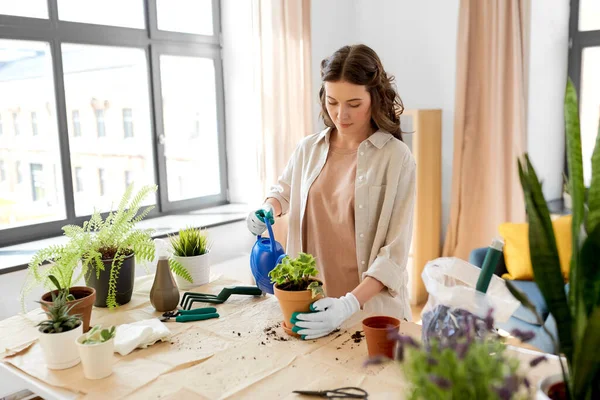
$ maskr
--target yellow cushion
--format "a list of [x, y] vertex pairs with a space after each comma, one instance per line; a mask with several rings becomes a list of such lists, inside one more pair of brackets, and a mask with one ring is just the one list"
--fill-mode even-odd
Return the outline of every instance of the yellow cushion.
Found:
[[[505, 263], [508, 273], [503, 275], [503, 279], [529, 280], [533, 280], [533, 272], [530, 257], [528, 234], [528, 223], [505, 223], [500, 225], [499, 232], [504, 239], [505, 245], [503, 250]], [[565, 281], [568, 280], [572, 250], [571, 236], [571, 230], [572, 216], [568, 215], [556, 219], [552, 221], [554, 231], [558, 250], [561, 269]]]

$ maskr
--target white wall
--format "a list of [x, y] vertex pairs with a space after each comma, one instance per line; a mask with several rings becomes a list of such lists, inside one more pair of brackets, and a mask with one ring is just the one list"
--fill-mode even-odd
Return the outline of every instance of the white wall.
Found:
[[562, 191], [562, 173], [564, 165], [564, 151], [565, 147], [563, 101], [566, 82], [568, 61], [568, 30], [570, 9], [568, 0], [533, 0], [531, 6], [530, 54], [529, 68], [528, 131], [528, 151], [539, 178], [543, 180], [543, 189], [546, 200], [560, 198]]

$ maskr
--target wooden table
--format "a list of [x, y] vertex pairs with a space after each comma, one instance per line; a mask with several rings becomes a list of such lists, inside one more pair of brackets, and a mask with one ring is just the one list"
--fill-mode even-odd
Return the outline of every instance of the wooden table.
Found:
[[[147, 349], [139, 349], [124, 357], [114, 355], [114, 375], [99, 381], [90, 381], [83, 377], [81, 365], [62, 371], [50, 371], [45, 367], [34, 323], [44, 316], [37, 310], [0, 321], [0, 357], [5, 357], [0, 368], [16, 379], [21, 379], [29, 389], [49, 399], [100, 398], [131, 398], [135, 399], [164, 398], [180, 400], [190, 398], [210, 399], [231, 398], [300, 398], [290, 392], [297, 389], [314, 390], [330, 389], [347, 386], [359, 386], [368, 391], [371, 399], [383, 398], [403, 398], [407, 390], [398, 363], [363, 367], [367, 354], [365, 340], [355, 344], [350, 335], [361, 328], [360, 322], [366, 315], [359, 313], [346, 323], [339, 332], [318, 340], [304, 341], [288, 337], [278, 325], [282, 317], [276, 299], [272, 296], [257, 297], [233, 296], [227, 302], [216, 306], [222, 318], [191, 323], [167, 323], [173, 334], [170, 341], [153, 345]], [[158, 316], [149, 303], [148, 296], [153, 277], [149, 276], [136, 280], [136, 289], [132, 302], [114, 311], [94, 308], [92, 324], [121, 324]], [[214, 281], [197, 291], [217, 294], [223, 286], [237, 283], [249, 285], [251, 276], [248, 270], [248, 259], [245, 255], [213, 267]], [[534, 383], [542, 375], [558, 372], [558, 365], [554, 356], [549, 364], [530, 378]], [[401, 331], [416, 337], [420, 336], [420, 326], [412, 323], [402, 323]], [[525, 362], [540, 354], [525, 350], [515, 352]]]

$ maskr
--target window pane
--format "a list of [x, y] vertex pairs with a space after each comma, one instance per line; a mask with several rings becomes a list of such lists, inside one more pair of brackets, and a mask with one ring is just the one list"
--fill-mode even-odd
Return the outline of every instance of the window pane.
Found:
[[588, 47], [583, 50], [582, 59], [581, 84], [581, 103], [580, 107], [581, 111], [581, 134], [583, 158], [584, 176], [585, 185], [589, 187], [591, 180], [591, 157], [594, 149], [596, 138], [598, 133], [600, 117], [600, 76], [598, 72], [600, 69], [600, 47]]
[[[154, 168], [146, 54], [144, 50], [101, 46], [66, 44], [62, 45], [67, 114], [71, 116], [70, 151], [74, 177], [75, 211], [78, 216], [91, 214], [95, 207], [102, 211], [107, 211], [119, 201], [126, 188], [123, 177], [126, 170], [131, 172], [130, 182], [135, 182], [136, 188], [154, 183]], [[123, 109], [131, 110], [132, 124], [135, 124], [136, 133], [134, 137], [125, 139], [123, 133]], [[75, 177], [77, 168], [81, 168], [79, 185]], [[148, 201], [154, 203], [154, 197]], [[100, 178], [104, 183], [98, 184]]]
[[143, 0], [111, 0], [93, 1], [71, 0], [58, 0], [58, 7], [59, 19], [65, 21], [134, 28], [145, 29], [145, 13]]
[[220, 183], [215, 74], [213, 59], [162, 55], [160, 59], [165, 140], [165, 152], [167, 171], [168, 197], [170, 201], [174, 201], [216, 194], [220, 194]]
[[[39, 42], [4, 40], [0, 39], [0, 113], [2, 117], [2, 140], [0, 140], [0, 158], [3, 162], [4, 180], [0, 185], [0, 229], [4, 229], [65, 218], [65, 207], [54, 96], [54, 87], [50, 48], [47, 43]], [[32, 141], [32, 131], [29, 119], [34, 115], [39, 136]], [[16, 170], [21, 170], [23, 174], [20, 178]]]
[[47, 0], [0, 0], [0, 14], [33, 18], [46, 19], [48, 18]]
[[213, 35], [213, 23], [212, 0], [157, 0], [157, 24], [159, 30], [194, 34], [209, 35]]
[[579, 15], [579, 30], [581, 31], [600, 30], [600, 1], [596, 0], [580, 0]]
[[124, 136], [125, 138], [132, 137], [133, 137], [133, 120], [132, 111], [130, 108], [126, 108], [122, 110], [123, 120], [123, 126]]

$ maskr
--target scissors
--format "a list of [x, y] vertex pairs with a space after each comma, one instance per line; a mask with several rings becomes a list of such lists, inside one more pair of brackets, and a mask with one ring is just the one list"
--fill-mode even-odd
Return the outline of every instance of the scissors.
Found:
[[171, 318], [175, 318], [175, 322], [186, 322], [197, 321], [215, 318], [219, 318], [216, 308], [212, 307], [205, 308], [199, 308], [191, 310], [177, 310], [164, 313], [160, 319], [163, 322], [168, 322]]
[[368, 393], [364, 390], [360, 388], [354, 387], [345, 387], [331, 390], [315, 391], [302, 390], [294, 391], [292, 392], [294, 393], [302, 395], [319, 397], [324, 398], [339, 398], [362, 399], [368, 399]]

